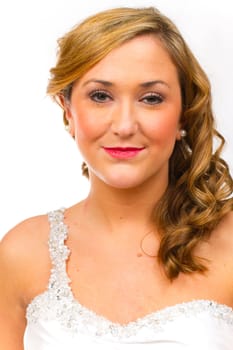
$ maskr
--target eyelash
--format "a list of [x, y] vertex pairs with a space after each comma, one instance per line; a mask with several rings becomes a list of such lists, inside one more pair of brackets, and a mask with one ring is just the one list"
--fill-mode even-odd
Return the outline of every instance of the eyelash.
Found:
[[[91, 99], [93, 101], [97, 103], [103, 103], [108, 102], [113, 99], [110, 94], [103, 90], [93, 90], [89, 95], [89, 96]], [[151, 92], [142, 97], [142, 98], [138, 101], [143, 102], [149, 105], [156, 105], [161, 103], [164, 101], [164, 97], [161, 95], [157, 93]], [[147, 101], [147, 102], [144, 101], [148, 100]], [[153, 101], [148, 101], [151, 100]], [[102, 100], [101, 98], [102, 96]]]
[[[92, 91], [89, 95], [91, 99], [95, 102], [100, 103], [105, 103], [107, 97], [108, 101], [113, 99], [112, 98], [106, 91], [102, 90], [94, 90], [96, 91]], [[100, 95], [104, 96], [106, 98], [103, 100], [99, 99]]]
[[[147, 103], [146, 104], [152, 105], [156, 105], [162, 103], [164, 101], [164, 97], [161, 95], [160, 94], [151, 92], [152, 93], [149, 93], [142, 97], [139, 101], [145, 101], [147, 98]], [[151, 102], [148, 101], [149, 99], [153, 99], [153, 101]]]

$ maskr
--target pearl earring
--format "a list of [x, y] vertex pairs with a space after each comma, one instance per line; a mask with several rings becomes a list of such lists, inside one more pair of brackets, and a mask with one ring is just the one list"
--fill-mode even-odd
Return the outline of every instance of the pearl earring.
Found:
[[71, 129], [69, 124], [65, 125], [65, 130], [70, 133]]
[[187, 131], [185, 129], [181, 129], [180, 131], [180, 135], [182, 138], [187, 136]]
[[189, 145], [185, 139], [185, 138], [187, 135], [187, 131], [184, 129], [182, 129], [180, 130], [181, 142], [183, 146], [183, 150], [184, 148], [183, 153], [184, 157], [187, 158], [187, 155], [190, 156], [192, 155], [192, 150]]

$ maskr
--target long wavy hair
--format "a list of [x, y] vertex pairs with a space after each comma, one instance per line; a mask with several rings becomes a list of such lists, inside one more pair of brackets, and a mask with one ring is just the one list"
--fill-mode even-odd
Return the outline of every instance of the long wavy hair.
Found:
[[[195, 253], [195, 248], [202, 241], [208, 237], [224, 215], [233, 209], [233, 183], [228, 166], [220, 156], [225, 141], [215, 128], [211, 102], [211, 92], [208, 78], [189, 48], [179, 31], [173, 22], [153, 7], [147, 8], [117, 8], [101, 12], [86, 19], [58, 40], [58, 54], [56, 66], [50, 70], [51, 76], [47, 91], [57, 102], [62, 94], [68, 101], [71, 97], [73, 84], [111, 51], [122, 44], [140, 35], [152, 34], [159, 38], [177, 69], [182, 95], [182, 106], [181, 125], [187, 132], [187, 136], [176, 142], [169, 166], [169, 183], [166, 191], [153, 210], [152, 217], [161, 235], [161, 242], [158, 257], [164, 268], [168, 278], [173, 279], [181, 273], [202, 272], [207, 269], [204, 263]], [[88, 169], [84, 162], [83, 167], [83, 173], [88, 176]], [[65, 117], [63, 122], [67, 123]]]

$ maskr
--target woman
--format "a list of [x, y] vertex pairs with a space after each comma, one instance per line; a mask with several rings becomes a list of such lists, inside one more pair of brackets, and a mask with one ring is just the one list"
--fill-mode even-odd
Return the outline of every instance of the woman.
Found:
[[[31, 218], [20, 224], [5, 236], [1, 245], [1, 328], [0, 343], [3, 350], [76, 349], [184, 349], [231, 349], [233, 342], [233, 246], [232, 183], [227, 164], [219, 157], [225, 140], [215, 129], [211, 104], [210, 86], [206, 76], [173, 23], [154, 8], [137, 9], [119, 8], [100, 13], [87, 19], [60, 39], [57, 64], [51, 71], [48, 93], [61, 105], [67, 130], [75, 140], [84, 159], [83, 172], [90, 179], [90, 191], [86, 199], [67, 209], [61, 209], [42, 216]], [[214, 137], [221, 141], [217, 150], [212, 149]]]

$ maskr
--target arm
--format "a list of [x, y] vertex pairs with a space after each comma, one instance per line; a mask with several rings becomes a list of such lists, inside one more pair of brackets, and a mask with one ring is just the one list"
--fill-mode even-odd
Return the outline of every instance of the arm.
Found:
[[49, 227], [47, 215], [28, 219], [18, 225], [7, 234], [0, 243], [0, 349], [9, 350], [24, 350], [23, 341], [24, 333], [26, 325], [26, 319], [25, 315], [27, 306], [34, 296], [37, 295], [46, 288], [50, 272], [51, 266], [47, 242], [48, 240]]
[[[25, 290], [25, 277], [27, 274], [27, 269], [25, 272], [25, 255], [27, 248], [27, 244], [24, 240], [22, 233], [23, 227], [25, 225], [20, 225], [8, 233], [3, 239], [0, 244], [0, 321], [0, 349], [9, 350], [23, 350], [23, 338], [26, 325], [25, 310], [26, 309], [24, 292]], [[22, 248], [24, 244], [26, 248]]]

